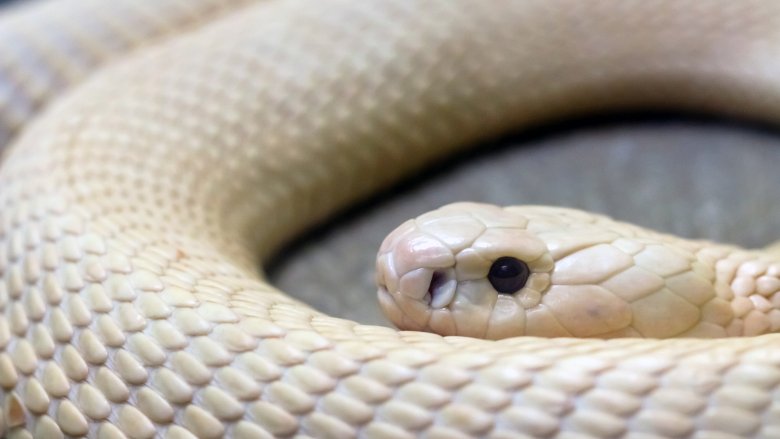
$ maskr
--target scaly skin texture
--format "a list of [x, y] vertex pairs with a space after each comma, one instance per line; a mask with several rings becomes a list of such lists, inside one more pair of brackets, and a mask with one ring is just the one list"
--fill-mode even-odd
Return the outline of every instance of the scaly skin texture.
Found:
[[[387, 237], [379, 251], [377, 262], [378, 297], [387, 317], [401, 329], [430, 331], [443, 335], [457, 335], [496, 339], [518, 336], [619, 337], [707, 337], [752, 336], [780, 330], [780, 258], [764, 251], [750, 251], [709, 242], [685, 240], [578, 210], [537, 206], [501, 207], [474, 203], [455, 203], [406, 222]], [[487, 279], [491, 264], [504, 256], [525, 262], [532, 272], [523, 288], [511, 294], [499, 294]]]
[[26, 122], [62, 91], [81, 81], [98, 67], [135, 49], [185, 32], [221, 15], [226, 10], [243, 5], [249, 0], [116, 0], [109, 2], [97, 0], [61, 1], [46, 0], [14, 4], [14, 8], [0, 14], [0, 149], [4, 146]]
[[[276, 290], [257, 273], [256, 264], [302, 228], [471, 142], [554, 117], [606, 109], [666, 106], [777, 120], [780, 105], [780, 4], [769, 1], [634, 1], [522, 1], [491, 4], [459, 0], [408, 2], [378, 0], [317, 2], [279, 0], [236, 9], [207, 24], [136, 51], [100, 69], [26, 125], [6, 155], [0, 175], [0, 430], [8, 437], [293, 437], [557, 437], [780, 437], [780, 338], [776, 335], [723, 339], [591, 339], [519, 337], [493, 341], [373, 327], [326, 316]], [[94, 34], [75, 45], [82, 48], [101, 36]], [[44, 62], [56, 69], [63, 61], [46, 57]]]

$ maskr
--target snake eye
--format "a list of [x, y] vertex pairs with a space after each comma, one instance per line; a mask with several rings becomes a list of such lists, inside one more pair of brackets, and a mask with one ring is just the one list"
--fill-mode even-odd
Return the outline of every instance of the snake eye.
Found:
[[525, 263], [513, 257], [501, 257], [494, 261], [488, 273], [488, 280], [497, 292], [503, 294], [512, 294], [520, 290], [525, 284], [530, 274], [530, 269]]

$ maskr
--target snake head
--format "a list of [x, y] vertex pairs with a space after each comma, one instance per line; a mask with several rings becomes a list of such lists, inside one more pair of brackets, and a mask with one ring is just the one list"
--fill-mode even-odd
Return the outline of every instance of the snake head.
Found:
[[553, 261], [544, 242], [526, 229], [528, 221], [524, 216], [492, 205], [472, 203], [455, 203], [403, 223], [383, 241], [377, 259], [377, 280], [380, 305], [388, 318], [401, 329], [430, 331], [445, 335], [460, 335], [495, 339], [524, 334], [526, 325], [526, 310], [538, 306], [543, 292], [549, 285]]
[[728, 286], [716, 280], [712, 258], [697, 250], [697, 244], [685, 244], [681, 240], [613, 220], [607, 217], [573, 209], [538, 206], [501, 207], [474, 203], [456, 203], [436, 210], [404, 223], [386, 238], [379, 251], [377, 262], [378, 297], [385, 315], [400, 329], [431, 331], [443, 335], [456, 335], [495, 339], [517, 336], [568, 337], [717, 337], [739, 332], [739, 327], [731, 324], [733, 317]]

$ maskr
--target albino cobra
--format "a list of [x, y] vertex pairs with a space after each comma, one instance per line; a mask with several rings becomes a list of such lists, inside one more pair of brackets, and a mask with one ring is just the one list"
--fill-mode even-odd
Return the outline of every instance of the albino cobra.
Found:
[[377, 261], [378, 297], [386, 314], [399, 328], [492, 339], [520, 336], [565, 337], [646, 337], [650, 338], [754, 336], [780, 330], [780, 252], [770, 249], [755, 252], [704, 241], [688, 241], [574, 209], [534, 206], [500, 207], [474, 203], [455, 203], [408, 221], [388, 236], [381, 247]]
[[[274, 0], [264, 3], [228, 2], [214, 15], [215, 2], [193, 2], [189, 13], [176, 18], [161, 12], [190, 2], [139, 0], [143, 13], [133, 14], [117, 5], [92, 16], [88, 0], [40, 2], [4, 18], [8, 37], [1, 67], [18, 93], [3, 93], [3, 124], [14, 137], [0, 169], [0, 430], [7, 438], [288, 437], [294, 436], [390, 438], [425, 437], [695, 438], [780, 437], [780, 335], [707, 339], [596, 339], [517, 337], [494, 341], [368, 326], [324, 315], [278, 291], [258, 274], [257, 264], [305, 227], [446, 155], [477, 141], [547, 120], [595, 111], [658, 107], [726, 114], [778, 123], [780, 111], [780, 3], [769, 1], [507, 1], [486, 3], [463, 0], [404, 2], [382, 0], [313, 2]], [[736, 314], [726, 332], [755, 331], [756, 313], [777, 305], [777, 265], [743, 257], [743, 250], [687, 243], [714, 261], [716, 274], [743, 299], [720, 309]], [[676, 335], [711, 335], [712, 326], [673, 327], [639, 322], [654, 311], [633, 311], [634, 331], [645, 334], [644, 325]], [[623, 314], [599, 320], [602, 327], [565, 328], [571, 334], [605, 336], [626, 323]], [[667, 289], [688, 302], [713, 303], [710, 292], [674, 287], [666, 276]], [[146, 42], [102, 45], [147, 25]], [[605, 268], [568, 267], [573, 282], [603, 282], [586, 277]], [[68, 44], [41, 43], [42, 35], [65, 34]], [[700, 309], [702, 323], [726, 318]], [[14, 75], [33, 62], [35, 76]], [[71, 65], [80, 65], [76, 75], [62, 74]], [[777, 325], [770, 310], [764, 324]]]

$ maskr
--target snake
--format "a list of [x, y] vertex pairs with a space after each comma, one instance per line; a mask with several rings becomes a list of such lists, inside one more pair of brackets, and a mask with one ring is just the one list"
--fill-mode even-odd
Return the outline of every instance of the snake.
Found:
[[390, 235], [378, 254], [379, 299], [403, 330], [364, 324], [327, 315], [273, 287], [261, 267], [284, 243], [341, 210], [478, 142], [550, 121], [593, 113], [643, 109], [672, 109], [777, 123], [780, 109], [780, 4], [766, 0], [728, 1], [407, 1], [151, 1], [42, 0], [16, 6], [0, 15], [0, 117], [5, 146], [0, 175], [0, 433], [7, 438], [260, 438], [283, 437], [382, 438], [780, 438], [780, 351], [777, 246], [755, 251], [701, 241], [686, 241], [572, 209], [455, 204], [422, 216]]
[[705, 241], [691, 241], [615, 221], [608, 217], [573, 209], [545, 206], [498, 206], [466, 202], [448, 205], [403, 223], [383, 241], [377, 260], [378, 297], [386, 315], [398, 328], [480, 338], [497, 339], [520, 336], [561, 337], [712, 338], [760, 335], [780, 331], [780, 274], [780, 255], [775, 248], [751, 251]]

